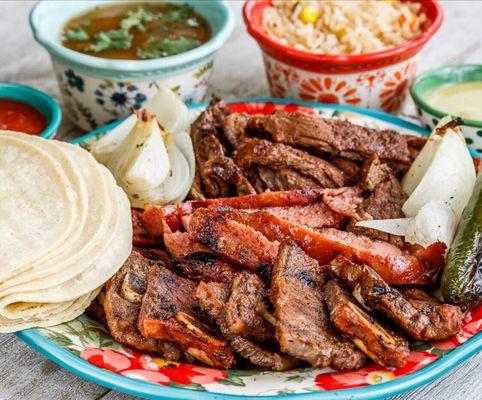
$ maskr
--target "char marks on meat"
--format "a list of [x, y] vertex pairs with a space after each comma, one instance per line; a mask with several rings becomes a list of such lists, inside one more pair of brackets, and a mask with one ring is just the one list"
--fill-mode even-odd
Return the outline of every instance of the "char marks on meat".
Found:
[[311, 155], [303, 151], [281, 143], [273, 143], [266, 140], [253, 138], [245, 140], [241, 146], [232, 155], [234, 161], [243, 171], [248, 170], [254, 166], [259, 165], [266, 166], [274, 170], [287, 169], [291, 169], [315, 181], [318, 186], [325, 188], [331, 188], [344, 186], [346, 182], [343, 172], [328, 162], [320, 158]]
[[447, 304], [441, 304], [423, 292], [419, 289], [403, 292], [389, 286], [376, 272], [367, 266], [354, 263], [340, 255], [329, 265], [329, 269], [334, 276], [339, 279], [361, 297], [366, 306], [390, 318], [413, 338], [419, 340], [430, 340], [447, 338], [459, 332], [462, 324], [462, 314], [459, 307]]
[[211, 254], [201, 253], [193, 256], [173, 261], [175, 268], [180, 271], [181, 275], [191, 280], [198, 282], [212, 282], [230, 283], [240, 272], [227, 263], [215, 257]]
[[229, 368], [234, 360], [232, 351], [228, 344], [214, 333], [212, 329], [198, 319], [198, 306], [195, 298], [196, 284], [189, 280], [178, 276], [162, 266], [155, 265], [150, 267], [148, 274], [146, 292], [143, 298], [138, 323], [140, 332], [147, 338], [173, 341], [180, 345], [188, 354], [210, 366], [220, 368]]
[[337, 336], [329, 322], [323, 299], [322, 290], [324, 282], [324, 278], [317, 262], [306, 255], [300, 248], [295, 245], [284, 243], [281, 247], [272, 272], [272, 282], [271, 295], [277, 320], [276, 327], [276, 336], [282, 351], [292, 356], [309, 362], [312, 366], [321, 368], [329, 366], [338, 370], [351, 370], [359, 368], [363, 365], [365, 358], [351, 343]]
[[169, 341], [163, 340], [158, 340], [144, 337], [138, 330], [137, 323], [142, 301], [146, 288], [146, 278], [149, 268], [156, 264], [134, 251], [133, 251], [121, 268], [106, 284], [106, 290], [104, 302], [104, 307], [107, 324], [113, 338], [119, 342], [135, 348], [142, 351], [155, 352], [170, 360], [178, 360], [181, 354], [181, 349], [175, 344]]
[[248, 269], [252, 271], [262, 273], [274, 263], [278, 248], [278, 244], [270, 241], [262, 234], [250, 227], [227, 218], [222, 212], [206, 209], [199, 209], [189, 217], [189, 224], [186, 228], [190, 234], [194, 236], [197, 241], [222, 258], [237, 265]]
[[234, 278], [231, 284], [231, 292], [225, 307], [223, 316], [225, 319], [229, 337], [240, 336], [255, 340], [262, 342], [274, 340], [274, 328], [260, 314], [261, 311], [267, 311], [269, 308], [269, 301], [267, 292], [264, 284], [258, 276], [247, 272], [243, 272]]
[[354, 344], [369, 357], [380, 365], [387, 367], [403, 367], [406, 363], [410, 354], [408, 343], [403, 337], [382, 325], [358, 306], [355, 301], [335, 280], [331, 280], [324, 286], [324, 299], [329, 312], [331, 322], [344, 334], [351, 339]]
[[231, 289], [229, 284], [225, 284], [214, 282], [207, 283], [201, 282], [197, 288], [196, 295], [202, 312], [207, 315], [212, 323], [217, 324], [224, 337], [229, 340], [231, 346], [235, 352], [255, 365], [262, 368], [268, 368], [277, 371], [282, 371], [291, 369], [297, 366], [298, 361], [284, 354], [274, 351], [268, 350], [253, 341], [241, 336], [232, 336], [228, 324], [226, 316], [226, 303], [230, 302]]
[[341, 120], [326, 119], [300, 112], [277, 111], [270, 115], [257, 116], [250, 119], [247, 130], [252, 134], [267, 137], [276, 142], [309, 149], [318, 153], [336, 155], [355, 160], [360, 160], [375, 154], [385, 161], [398, 165], [408, 166], [411, 161], [410, 153], [406, 139], [396, 131], [390, 130], [378, 130], [365, 127]]
[[211, 102], [209, 106], [198, 118], [193, 124], [191, 128], [191, 133], [196, 159], [196, 173], [193, 185], [190, 192], [190, 197], [194, 199], [200, 199], [218, 197], [227, 197], [233, 194], [241, 195], [257, 193], [239, 169], [227, 155], [225, 146], [223, 144], [223, 123], [226, 117], [230, 113], [226, 106], [225, 102], [216, 99]]

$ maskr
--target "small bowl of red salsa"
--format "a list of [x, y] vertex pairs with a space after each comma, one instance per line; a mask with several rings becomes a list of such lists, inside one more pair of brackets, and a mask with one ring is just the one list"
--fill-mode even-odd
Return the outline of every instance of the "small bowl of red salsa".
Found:
[[0, 130], [12, 130], [40, 136], [46, 138], [52, 138], [59, 128], [61, 121], [61, 110], [57, 102], [50, 96], [40, 91], [27, 86], [14, 83], [0, 82]]

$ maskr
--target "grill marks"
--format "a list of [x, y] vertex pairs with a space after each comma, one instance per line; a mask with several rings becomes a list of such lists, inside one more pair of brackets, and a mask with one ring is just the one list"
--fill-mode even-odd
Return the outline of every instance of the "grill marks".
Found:
[[272, 273], [272, 298], [277, 319], [276, 328], [276, 337], [280, 345], [281, 350], [292, 356], [309, 362], [312, 366], [321, 368], [329, 366], [339, 370], [352, 370], [361, 367], [365, 360], [364, 356], [349, 342], [339, 337], [330, 325], [322, 296], [324, 278], [317, 262], [309, 257], [297, 245], [283, 244]]

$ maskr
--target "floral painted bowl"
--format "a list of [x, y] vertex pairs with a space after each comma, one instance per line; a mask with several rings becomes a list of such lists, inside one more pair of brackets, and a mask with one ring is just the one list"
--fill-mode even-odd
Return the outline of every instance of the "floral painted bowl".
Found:
[[[429, 104], [428, 100], [433, 92], [443, 86], [459, 83], [474, 81], [482, 81], [482, 65], [469, 64], [463, 65], [451, 65], [428, 71], [417, 78], [413, 83], [410, 89], [411, 95], [416, 105], [419, 118], [421, 122], [428, 130], [432, 130], [438, 122], [446, 113], [433, 107]], [[482, 121], [474, 120], [463, 118], [462, 132], [464, 134], [467, 145], [482, 157]]]
[[249, 33], [256, 39], [262, 51], [268, 81], [272, 97], [291, 98], [327, 103], [344, 104], [380, 110], [393, 113], [397, 112], [403, 103], [409, 87], [415, 76], [417, 54], [440, 27], [443, 19], [443, 12], [436, 0], [425, 0], [420, 2], [428, 20], [423, 33], [405, 44], [382, 51], [358, 55], [345, 55], [317, 54], [287, 46], [269, 37], [262, 27], [262, 19], [265, 8], [271, 5], [271, 0], [247, 0], [243, 10], [244, 19]]
[[[113, 340], [103, 326], [84, 315], [74, 320], [54, 327], [31, 329], [17, 333], [20, 338], [39, 351], [70, 371], [104, 386], [138, 396], [151, 399], [224, 400], [338, 400], [342, 399], [361, 400], [373, 400], [389, 397], [429, 382], [453, 368], [469, 357], [482, 349], [482, 305], [466, 314], [461, 332], [450, 339], [431, 342], [414, 342], [408, 362], [403, 368], [386, 369], [374, 364], [368, 364], [359, 370], [350, 372], [336, 372], [328, 368], [323, 369], [305, 368], [282, 372], [237, 369], [221, 370], [183, 363], [169, 362], [155, 355], [135, 351]], [[254, 114], [269, 114], [277, 110], [306, 112], [329, 118], [346, 119], [358, 124], [378, 129], [394, 129], [402, 133], [418, 135], [429, 135], [428, 131], [394, 116], [376, 111], [347, 106], [302, 102], [285, 99], [248, 99], [229, 102], [229, 108], [233, 111]], [[116, 122], [73, 140], [77, 144], [87, 149], [120, 122]], [[207, 104], [191, 105], [193, 116], [197, 115]]]
[[161, 86], [165, 86], [178, 93], [182, 100], [188, 103], [201, 101], [205, 95], [216, 51], [226, 42], [234, 27], [234, 16], [223, 0], [203, 1], [187, 0], [183, 1], [192, 5], [208, 22], [212, 30], [212, 36], [210, 40], [198, 48], [173, 56], [150, 60], [112, 60], [83, 54], [64, 47], [60, 42], [60, 33], [64, 25], [73, 17], [105, 3], [101, 0], [87, 1], [69, 1], [62, 2], [47, 0], [36, 3], [30, 14], [30, 24], [35, 38], [50, 54], [63, 98], [66, 112], [72, 121], [85, 130], [92, 130], [125, 116], [130, 113], [132, 108], [140, 108], [144, 102], [153, 96]]

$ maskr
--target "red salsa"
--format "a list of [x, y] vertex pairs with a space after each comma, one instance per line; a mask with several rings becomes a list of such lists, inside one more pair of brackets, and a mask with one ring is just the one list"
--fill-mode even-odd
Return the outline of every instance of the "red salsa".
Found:
[[47, 126], [47, 122], [44, 115], [32, 106], [22, 102], [14, 100], [0, 98], [0, 130], [10, 130], [23, 132], [37, 135], [43, 132]]

